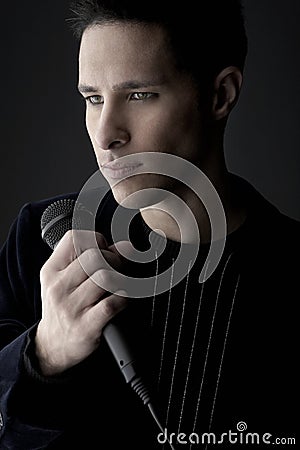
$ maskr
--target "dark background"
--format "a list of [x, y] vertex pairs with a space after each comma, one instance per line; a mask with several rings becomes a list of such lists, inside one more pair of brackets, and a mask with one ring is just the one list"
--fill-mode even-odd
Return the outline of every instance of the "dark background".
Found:
[[[11, 223], [24, 203], [67, 192], [80, 190], [84, 183], [97, 168], [92, 149], [84, 124], [84, 105], [76, 91], [78, 46], [64, 19], [69, 16], [68, 1], [57, 0], [49, 2], [37, 0], [26, 2], [20, 0], [1, 4], [1, 139], [1, 155], [0, 178], [1, 200], [0, 245], [4, 241]], [[249, 39], [249, 50], [242, 93], [238, 104], [231, 116], [226, 136], [226, 157], [230, 170], [246, 178], [282, 211], [292, 217], [300, 219], [300, 181], [299, 177], [300, 159], [299, 145], [300, 139], [299, 123], [300, 113], [300, 58], [299, 54], [300, 32], [300, 0], [245, 0], [246, 27]]]

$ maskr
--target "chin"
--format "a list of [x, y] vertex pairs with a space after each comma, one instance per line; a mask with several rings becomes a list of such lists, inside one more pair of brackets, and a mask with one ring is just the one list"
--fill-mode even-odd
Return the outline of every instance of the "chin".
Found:
[[[164, 200], [167, 195], [167, 191], [160, 187], [159, 186], [155, 187], [155, 182], [153, 185], [147, 177], [137, 176], [139, 177], [132, 177], [125, 180], [121, 181], [117, 184], [111, 187], [112, 192], [116, 202], [126, 208], [133, 209], [139, 209], [147, 207], [152, 206]], [[145, 183], [147, 179], [148, 183]]]

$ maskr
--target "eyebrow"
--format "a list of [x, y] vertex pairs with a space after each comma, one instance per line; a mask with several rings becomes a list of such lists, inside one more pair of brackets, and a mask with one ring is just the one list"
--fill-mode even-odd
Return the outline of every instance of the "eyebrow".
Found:
[[[117, 84], [113, 85], [112, 88], [113, 91], [117, 91], [129, 89], [137, 89], [150, 87], [162, 85], [165, 82], [162, 80], [151, 80], [140, 81], [134, 80], [130, 80]], [[97, 87], [90, 85], [84, 84], [80, 84], [78, 87], [78, 91], [81, 93], [94, 93], [99, 92], [99, 88], [98, 90]]]

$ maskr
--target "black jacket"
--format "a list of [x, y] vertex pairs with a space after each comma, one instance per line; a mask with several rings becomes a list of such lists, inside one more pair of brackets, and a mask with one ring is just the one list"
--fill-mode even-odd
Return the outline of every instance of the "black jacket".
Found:
[[[105, 343], [101, 343], [97, 351], [80, 364], [54, 379], [48, 379], [41, 376], [34, 356], [33, 345], [34, 333], [41, 316], [41, 302], [39, 276], [40, 269], [52, 252], [41, 239], [40, 218], [46, 207], [59, 197], [25, 205], [14, 222], [0, 256], [0, 449], [28, 450], [41, 449], [112, 449], [119, 448], [154, 449], [158, 447], [156, 436], [160, 430], [141, 401], [126, 383]], [[249, 432], [273, 434], [271, 439], [296, 436], [296, 406], [295, 393], [297, 385], [296, 368], [296, 329], [299, 274], [300, 224], [282, 214], [249, 185], [241, 180], [241, 193], [247, 201], [249, 212], [246, 229], [238, 238], [236, 248], [238, 256], [236, 264], [240, 273], [239, 303], [234, 313], [218, 390], [218, 401], [215, 413], [215, 432], [237, 431], [235, 425], [242, 420], [247, 424]], [[98, 212], [98, 230], [110, 240], [109, 223], [116, 205], [110, 192]], [[78, 194], [69, 194], [60, 197], [76, 198]]]

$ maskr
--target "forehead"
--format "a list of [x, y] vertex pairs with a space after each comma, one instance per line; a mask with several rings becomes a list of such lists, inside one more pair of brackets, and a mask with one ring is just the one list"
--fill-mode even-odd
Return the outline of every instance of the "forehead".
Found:
[[149, 77], [167, 77], [175, 70], [171, 53], [168, 47], [167, 40], [164, 32], [160, 27], [153, 25], [129, 24], [118, 23], [114, 24], [95, 25], [85, 30], [82, 37], [79, 55], [79, 73], [81, 81], [90, 83], [98, 81], [103, 77], [103, 79], [112, 83], [117, 83], [123, 80], [123, 78], [137, 78], [138, 76]]

